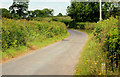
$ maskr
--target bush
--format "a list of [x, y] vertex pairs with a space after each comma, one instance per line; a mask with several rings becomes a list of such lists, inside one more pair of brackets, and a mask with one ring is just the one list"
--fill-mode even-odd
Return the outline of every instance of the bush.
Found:
[[83, 23], [77, 23], [76, 26], [77, 24], [77, 28], [81, 29], [85, 29], [85, 27], [86, 23], [82, 22]]
[[52, 21], [57, 21], [62, 22], [67, 26], [69, 26], [71, 21], [73, 20], [69, 17], [67, 16], [63, 16], [61, 17], [53, 17]]
[[29, 42], [36, 40], [42, 41], [47, 38], [50, 38], [58, 36], [62, 36], [62, 35], [67, 33], [67, 30], [64, 23], [59, 22], [55, 22], [41, 21], [37, 22], [39, 21], [34, 21], [20, 20], [16, 20], [3, 18], [2, 25], [3, 25], [2, 28], [2, 45], [3, 51], [4, 51], [9, 48], [16, 47], [24, 45], [27, 46]]
[[83, 26], [85, 26], [85, 30], [89, 35], [89, 39], [86, 45], [81, 54], [80, 60], [79, 63], [76, 68], [76, 73], [74, 74], [79, 75], [79, 74], [82, 75], [119, 75], [120, 73], [120, 17], [115, 18], [113, 17], [108, 18], [110, 19], [100, 21], [96, 23], [87, 23]]
[[118, 19], [114, 18], [115, 17], [110, 17], [109, 19], [97, 22], [95, 28], [94, 34], [97, 39], [99, 40], [99, 42], [103, 43], [103, 48], [106, 53], [107, 51], [107, 56], [110, 61], [108, 64], [112, 66], [111, 70], [112, 68], [112, 71], [114, 67], [119, 67], [120, 70], [120, 40], [119, 36], [120, 38], [119, 30], [119, 26]]

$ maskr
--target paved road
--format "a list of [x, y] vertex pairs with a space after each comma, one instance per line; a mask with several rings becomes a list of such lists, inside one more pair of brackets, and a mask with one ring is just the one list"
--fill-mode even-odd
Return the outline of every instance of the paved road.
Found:
[[49, 46], [42, 48], [38, 50], [34, 51], [29, 54], [25, 55], [2, 64], [2, 69], [3, 75], [73, 75], [74, 73], [74, 69], [76, 64], [77, 64], [80, 54], [81, 50], [85, 44], [88, 37], [86, 34], [78, 31], [72, 30], [68, 30], [70, 34], [70, 37], [66, 39]]

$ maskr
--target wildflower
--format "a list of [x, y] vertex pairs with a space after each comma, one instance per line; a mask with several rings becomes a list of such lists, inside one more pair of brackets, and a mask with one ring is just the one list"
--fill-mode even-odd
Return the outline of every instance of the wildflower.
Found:
[[100, 75], [101, 75], [101, 73], [97, 74]]
[[95, 61], [95, 66], [97, 64]]
[[88, 60], [85, 61], [88, 62]]

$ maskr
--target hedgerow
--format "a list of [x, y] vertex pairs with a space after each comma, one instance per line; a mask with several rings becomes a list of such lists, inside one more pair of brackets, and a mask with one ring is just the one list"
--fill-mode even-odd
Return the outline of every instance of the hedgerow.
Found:
[[[81, 55], [80, 60], [77, 66], [75, 72], [76, 70], [75, 74], [77, 75], [81, 74], [79, 75], [118, 75], [120, 72], [120, 17], [115, 17], [117, 18], [111, 17], [109, 19], [100, 21], [96, 23], [91, 23], [87, 22], [83, 23], [79, 22], [81, 23], [77, 26], [81, 26], [80, 24], [84, 25], [84, 29], [81, 30], [88, 32], [87, 33], [89, 34], [89, 38], [88, 42], [83, 50], [82, 54]], [[80, 29], [82, 28], [78, 27], [76, 28]], [[88, 69], [85, 69], [86, 68]]]
[[65, 25], [64, 23], [51, 21], [52, 22], [44, 21], [33, 21], [21, 20], [23, 19], [19, 20], [16, 20], [3, 18], [2, 21], [2, 51], [6, 51], [5, 50], [10, 48], [22, 46], [22, 45], [26, 46], [30, 43], [29, 42], [36, 40], [43, 41], [44, 39], [56, 37], [63, 36], [61, 35], [67, 34], [67, 30]]
[[95, 27], [94, 34], [97, 39], [99, 39], [99, 42], [103, 43], [103, 48], [106, 53], [107, 51], [107, 57], [110, 61], [109, 60], [108, 65], [111, 65], [112, 67], [113, 68], [109, 69], [113, 71], [114, 67], [116, 67], [120, 69], [120, 41], [119, 26], [120, 26], [118, 22], [118, 19], [113, 17], [110, 17], [109, 19], [97, 22], [95, 25], [97, 25]]

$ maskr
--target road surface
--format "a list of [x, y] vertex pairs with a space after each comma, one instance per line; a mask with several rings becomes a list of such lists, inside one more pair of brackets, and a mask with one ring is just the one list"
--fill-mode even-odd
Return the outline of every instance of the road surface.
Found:
[[51, 45], [40, 49], [32, 52], [28, 54], [15, 59], [12, 59], [12, 60], [2, 64], [2, 71], [3, 75], [72, 75], [74, 74], [74, 70], [75, 66], [77, 63], [79, 59], [80, 53], [88, 38], [88, 36], [84, 33], [74, 30], [68, 30], [70, 34], [70, 36], [66, 39]]

